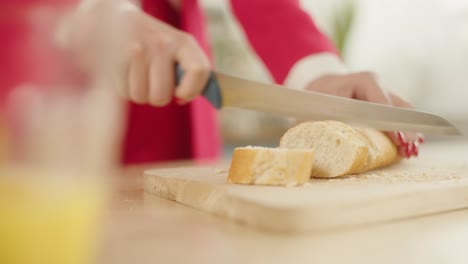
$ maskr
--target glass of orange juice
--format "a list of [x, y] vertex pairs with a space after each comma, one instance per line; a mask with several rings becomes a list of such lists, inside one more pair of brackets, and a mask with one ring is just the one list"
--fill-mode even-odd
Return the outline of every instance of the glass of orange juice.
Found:
[[[0, 263], [11, 264], [93, 264], [99, 247], [99, 241], [106, 214], [108, 198], [112, 190], [112, 175], [114, 171], [115, 155], [113, 136], [109, 131], [113, 131], [108, 111], [100, 108], [107, 107], [104, 101], [107, 100], [105, 95], [91, 94], [61, 92], [44, 95], [26, 88], [17, 90], [18, 94], [12, 95], [14, 118], [10, 126], [4, 125], [1, 142], [9, 142], [3, 145], [4, 160], [0, 165]], [[20, 110], [14, 111], [19, 104], [24, 105]]]
[[10, 54], [2, 63], [10, 64], [1, 69], [11, 73], [3, 76], [8, 82], [0, 82], [0, 264], [92, 264], [98, 251], [100, 235], [106, 214], [108, 197], [113, 188], [111, 179], [118, 156], [119, 120], [119, 102], [109, 88], [94, 84], [83, 76], [67, 53], [55, 44], [55, 33], [65, 8], [56, 1], [40, 1], [22, 6], [18, 0], [18, 6], [13, 8], [6, 24], [0, 19], [0, 28], [13, 33], [8, 40], [11, 45]]

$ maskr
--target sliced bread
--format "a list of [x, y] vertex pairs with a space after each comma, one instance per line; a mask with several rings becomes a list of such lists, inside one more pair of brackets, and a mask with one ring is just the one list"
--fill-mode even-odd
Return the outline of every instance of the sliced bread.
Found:
[[397, 149], [386, 135], [379, 131], [371, 129], [356, 129], [346, 124], [336, 121], [319, 121], [315, 122], [308, 122], [302, 123], [292, 128], [285, 133], [281, 139], [279, 148], [300, 149], [308, 148], [313, 150], [314, 154], [314, 161], [311, 176], [321, 178], [329, 178], [364, 172], [391, 164], [398, 160]]
[[380, 131], [374, 129], [366, 128], [354, 128], [361, 133], [367, 138], [368, 142], [369, 155], [367, 164], [361, 169], [360, 173], [387, 166], [395, 163], [401, 160], [397, 148], [385, 134]]
[[236, 148], [234, 151], [229, 172], [228, 181], [230, 183], [246, 184], [269, 185], [283, 185], [287, 186], [300, 185], [308, 181], [310, 177], [313, 163], [313, 152], [310, 148], [306, 149], [267, 148], [263, 147], [256, 147], [246, 146], [248, 147]]

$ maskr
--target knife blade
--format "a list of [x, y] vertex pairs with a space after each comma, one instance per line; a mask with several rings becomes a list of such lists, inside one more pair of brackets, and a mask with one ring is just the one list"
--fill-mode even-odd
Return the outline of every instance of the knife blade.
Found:
[[[351, 124], [370, 127], [382, 130], [391, 131], [418, 132], [435, 135], [462, 135], [461, 131], [443, 117], [427, 112], [384, 105], [315, 92], [296, 90], [278, 85], [265, 83], [249, 80], [218, 72], [212, 71], [202, 94], [214, 107], [219, 108], [232, 107], [259, 111], [281, 116], [297, 118], [301, 120], [335, 120]], [[183, 75], [181, 68], [177, 65], [177, 80], [181, 79]]]

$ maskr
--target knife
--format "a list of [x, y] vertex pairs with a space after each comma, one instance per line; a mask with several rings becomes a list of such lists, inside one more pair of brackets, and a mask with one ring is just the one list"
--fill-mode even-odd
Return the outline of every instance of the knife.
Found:
[[[295, 90], [278, 85], [253, 81], [218, 72], [212, 71], [202, 94], [212, 105], [218, 109], [232, 107], [259, 111], [286, 117], [293, 117], [302, 120], [335, 120], [352, 124], [370, 127], [382, 130], [391, 131], [418, 132], [435, 135], [462, 135], [461, 131], [443, 117], [431, 113], [373, 103], [315, 92]], [[177, 83], [183, 76], [183, 71], [179, 66], [176, 67]]]

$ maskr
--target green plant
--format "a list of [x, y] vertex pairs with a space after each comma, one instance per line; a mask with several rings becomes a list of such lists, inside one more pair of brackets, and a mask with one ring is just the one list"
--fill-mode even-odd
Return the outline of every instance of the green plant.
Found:
[[338, 10], [332, 22], [332, 33], [331, 38], [335, 45], [338, 50], [339, 50], [340, 54], [344, 55], [345, 49], [355, 16], [356, 10], [354, 1], [346, 1]]

